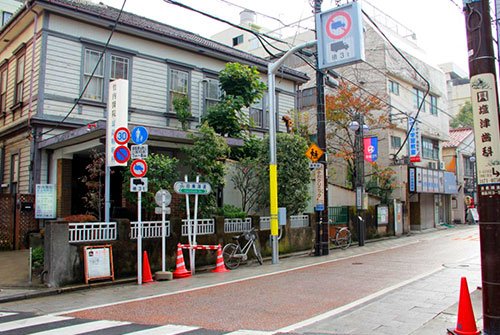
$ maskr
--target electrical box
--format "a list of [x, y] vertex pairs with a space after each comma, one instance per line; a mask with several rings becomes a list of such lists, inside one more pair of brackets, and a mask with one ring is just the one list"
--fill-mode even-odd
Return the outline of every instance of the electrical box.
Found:
[[286, 208], [285, 207], [282, 207], [278, 208], [278, 222], [279, 226], [286, 226], [286, 216], [287, 216], [286, 212]]

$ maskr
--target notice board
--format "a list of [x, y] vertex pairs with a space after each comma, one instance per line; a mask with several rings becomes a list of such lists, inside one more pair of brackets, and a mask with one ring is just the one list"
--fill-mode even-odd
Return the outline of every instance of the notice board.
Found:
[[84, 249], [85, 277], [85, 283], [88, 284], [89, 280], [108, 279], [114, 280], [113, 262], [112, 255], [112, 245], [101, 245], [99, 246], [85, 246]]

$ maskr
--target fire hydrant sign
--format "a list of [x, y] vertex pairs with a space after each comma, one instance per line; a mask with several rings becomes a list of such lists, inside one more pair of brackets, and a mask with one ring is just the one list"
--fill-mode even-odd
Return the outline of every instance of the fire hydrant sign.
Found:
[[353, 2], [346, 5], [337, 7], [333, 9], [320, 13], [316, 15], [316, 29], [318, 37], [318, 64], [320, 69], [334, 67], [364, 60], [364, 41], [361, 16], [361, 8], [359, 2]]

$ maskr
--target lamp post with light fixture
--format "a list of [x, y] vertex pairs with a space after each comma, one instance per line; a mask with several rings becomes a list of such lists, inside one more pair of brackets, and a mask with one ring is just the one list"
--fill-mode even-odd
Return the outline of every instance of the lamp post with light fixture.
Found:
[[[350, 122], [349, 127], [350, 130], [354, 131], [355, 135], [354, 153], [355, 155], [355, 173], [354, 184], [356, 192], [356, 207], [357, 211], [361, 211], [365, 209], [364, 204], [365, 183], [364, 182], [364, 140], [363, 142], [364, 132], [368, 130], [368, 126], [364, 124], [364, 118], [362, 114], [358, 113], [353, 121]], [[358, 236], [359, 246], [364, 246], [365, 238], [365, 222], [359, 214], [357, 217], [358, 225]]]

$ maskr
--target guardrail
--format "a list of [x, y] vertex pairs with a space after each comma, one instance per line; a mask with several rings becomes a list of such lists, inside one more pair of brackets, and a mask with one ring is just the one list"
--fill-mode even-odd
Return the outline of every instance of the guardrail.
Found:
[[[213, 219], [198, 219], [197, 222], [197, 235], [203, 235], [214, 234], [215, 232], [215, 220]], [[182, 236], [188, 236], [188, 221], [187, 219], [183, 219], [181, 228]], [[190, 220], [191, 225], [192, 229], [192, 233], [194, 233], [194, 220]]]
[[227, 233], [234, 233], [247, 231], [251, 229], [252, 227], [252, 222], [251, 218], [241, 219], [242, 218], [237, 218], [235, 219], [225, 219], [224, 222], [224, 232]]
[[259, 224], [260, 230], [270, 230], [271, 228], [271, 217], [260, 217], [260, 221]]
[[294, 216], [290, 216], [290, 227], [293, 228], [299, 228], [308, 227], [309, 225], [309, 216], [307, 215], [296, 215]]
[[[142, 238], [162, 238], [162, 221], [141, 221], [142, 229]], [[137, 239], [138, 231], [138, 222], [130, 222], [130, 239]], [[166, 237], [170, 237], [170, 220], [165, 222], [166, 233]]]
[[103, 241], [116, 240], [117, 235], [116, 222], [89, 222], [87, 223], [68, 223], [69, 239], [70, 243], [90, 242]]

